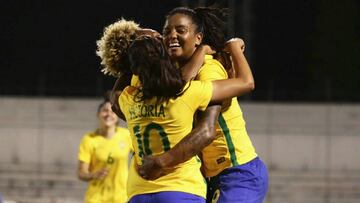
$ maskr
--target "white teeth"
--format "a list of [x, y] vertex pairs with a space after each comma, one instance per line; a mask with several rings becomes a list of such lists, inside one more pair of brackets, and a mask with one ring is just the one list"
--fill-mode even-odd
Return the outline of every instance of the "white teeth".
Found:
[[181, 45], [178, 43], [170, 43], [169, 46], [170, 48], [175, 47], [179, 47]]

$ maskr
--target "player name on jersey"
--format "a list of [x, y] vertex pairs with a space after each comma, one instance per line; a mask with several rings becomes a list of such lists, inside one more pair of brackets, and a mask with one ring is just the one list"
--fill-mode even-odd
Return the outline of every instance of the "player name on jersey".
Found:
[[130, 119], [133, 119], [143, 117], [165, 117], [165, 113], [164, 108], [162, 104], [158, 105], [154, 104], [155, 105], [140, 104], [138, 105], [136, 105], [129, 108], [129, 111]]

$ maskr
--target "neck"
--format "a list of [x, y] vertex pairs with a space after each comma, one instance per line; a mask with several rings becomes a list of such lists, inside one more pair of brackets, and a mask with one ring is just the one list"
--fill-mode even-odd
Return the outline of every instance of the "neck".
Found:
[[194, 54], [196, 50], [196, 47], [191, 54], [192, 55], [187, 56], [183, 56], [183, 57], [177, 59], [177, 62], [180, 68], [181, 68], [189, 62]]
[[106, 127], [108, 126], [103, 126], [97, 129], [97, 133], [105, 137], [106, 138], [111, 138], [116, 132], [116, 126]]
[[179, 68], [181, 69], [184, 65], [186, 65], [189, 60], [189, 59], [185, 60], [179, 60], [177, 61], [178, 67]]

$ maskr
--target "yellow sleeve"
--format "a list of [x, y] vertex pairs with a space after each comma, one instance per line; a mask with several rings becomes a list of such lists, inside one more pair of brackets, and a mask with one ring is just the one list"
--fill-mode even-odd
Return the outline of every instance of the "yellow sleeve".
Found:
[[198, 81], [199, 80], [210, 81], [223, 79], [227, 79], [228, 77], [227, 73], [223, 66], [217, 61], [213, 59], [210, 61], [206, 61], [206, 62], [200, 70], [197, 76]]
[[92, 149], [91, 145], [92, 147], [91, 141], [87, 135], [85, 135], [82, 139], [79, 146], [78, 159], [78, 160], [83, 162], [86, 163], [90, 163], [91, 159]]
[[208, 81], [192, 81], [185, 85], [189, 88], [185, 91], [184, 96], [185, 97], [183, 101], [194, 111], [198, 109], [199, 110], [204, 111], [208, 105], [211, 100], [212, 96], [213, 89], [212, 82]]
[[134, 75], [132, 75], [131, 82], [130, 86], [131, 84], [131, 86], [135, 86], [135, 87], [140, 85], [140, 82], [138, 76]]

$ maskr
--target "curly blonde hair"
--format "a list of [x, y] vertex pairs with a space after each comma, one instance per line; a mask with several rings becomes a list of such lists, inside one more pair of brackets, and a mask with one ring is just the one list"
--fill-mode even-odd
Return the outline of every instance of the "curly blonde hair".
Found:
[[129, 21], [122, 18], [114, 23], [104, 28], [103, 36], [97, 42], [97, 48], [96, 53], [101, 59], [101, 63], [102, 67], [101, 71], [105, 74], [111, 75], [116, 77], [122, 74], [128, 73], [131, 70], [127, 63], [127, 50], [132, 41], [136, 38], [136, 32], [139, 28], [139, 25], [133, 21]]

